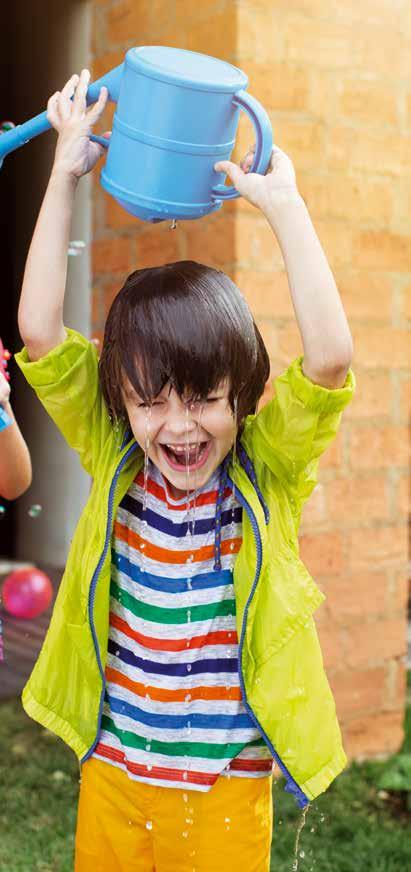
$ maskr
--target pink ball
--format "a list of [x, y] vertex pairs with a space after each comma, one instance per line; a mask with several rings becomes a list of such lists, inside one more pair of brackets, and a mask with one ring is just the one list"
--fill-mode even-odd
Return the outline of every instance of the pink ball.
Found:
[[53, 590], [51, 582], [47, 575], [34, 567], [16, 570], [9, 575], [4, 582], [2, 590], [2, 599], [5, 610], [10, 614], [16, 617], [28, 619], [35, 618], [48, 608], [52, 600]]

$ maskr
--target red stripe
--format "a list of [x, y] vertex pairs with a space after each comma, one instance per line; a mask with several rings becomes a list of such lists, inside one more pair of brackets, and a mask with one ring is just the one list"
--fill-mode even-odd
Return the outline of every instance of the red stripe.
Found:
[[271, 772], [273, 764], [272, 760], [233, 759], [229, 765], [229, 770], [253, 772], [254, 771], [264, 771]]
[[[147, 486], [147, 491], [158, 499], [165, 503], [170, 508], [180, 511], [187, 511], [187, 502], [183, 504], [175, 505], [169, 501], [164, 487], [158, 484], [152, 479], [148, 479]], [[198, 496], [196, 500], [196, 507], [215, 504], [218, 496], [218, 489], [207, 492]], [[141, 470], [133, 481], [144, 489], [144, 474]], [[226, 487], [223, 496], [224, 499], [228, 498], [231, 493], [231, 488]], [[193, 504], [193, 499], [189, 499], [188, 508]]]
[[[123, 752], [105, 745], [100, 742], [95, 749], [95, 753], [112, 760], [123, 763], [130, 773], [143, 776], [154, 781], [159, 779], [176, 782], [181, 782], [182, 787], [190, 783], [195, 784], [200, 784], [212, 786], [217, 779], [218, 774], [212, 775], [200, 772], [196, 773], [185, 770], [180, 770], [163, 767], [153, 766], [152, 770], [148, 770], [146, 765], [138, 764], [127, 760]], [[183, 771], [187, 772], [187, 778], [183, 779]]]
[[166, 651], [178, 651], [198, 649], [202, 648], [208, 645], [214, 645], [237, 644], [238, 640], [236, 631], [217, 631], [211, 632], [205, 635], [192, 637], [191, 639], [162, 639], [146, 636], [132, 629], [127, 622], [114, 613], [110, 612], [110, 626], [120, 630], [123, 634], [151, 650]]

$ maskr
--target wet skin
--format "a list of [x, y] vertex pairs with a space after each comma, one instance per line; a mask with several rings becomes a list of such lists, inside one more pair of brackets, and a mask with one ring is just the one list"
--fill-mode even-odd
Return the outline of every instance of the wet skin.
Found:
[[168, 382], [149, 407], [136, 393], [127, 379], [122, 393], [132, 431], [136, 440], [146, 451], [149, 458], [168, 481], [171, 496], [177, 499], [188, 493], [203, 486], [220, 464], [234, 443], [235, 425], [234, 416], [228, 401], [229, 383], [225, 381], [202, 402], [190, 402], [180, 398], [172, 386]]

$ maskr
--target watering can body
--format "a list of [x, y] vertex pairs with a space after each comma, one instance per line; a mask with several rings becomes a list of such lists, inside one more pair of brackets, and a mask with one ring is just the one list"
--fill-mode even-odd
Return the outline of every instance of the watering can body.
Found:
[[[96, 101], [102, 84], [108, 88], [110, 98], [117, 103], [110, 141], [96, 136], [91, 137], [107, 147], [107, 158], [101, 174], [101, 184], [127, 211], [148, 222], [157, 222], [166, 219], [197, 219], [220, 208], [224, 200], [240, 196], [235, 188], [224, 185], [224, 174], [215, 172], [214, 165], [218, 160], [229, 159], [234, 146], [240, 112], [243, 108], [252, 120], [255, 129], [256, 149], [251, 171], [264, 173], [269, 165], [272, 148], [272, 131], [268, 115], [258, 101], [247, 93], [248, 78], [240, 69], [216, 58], [194, 52], [162, 46], [142, 46], [128, 50], [123, 64], [111, 71], [88, 88], [87, 103]], [[0, 157], [49, 127], [45, 113], [0, 137]], [[7, 138], [11, 147], [7, 150]]]

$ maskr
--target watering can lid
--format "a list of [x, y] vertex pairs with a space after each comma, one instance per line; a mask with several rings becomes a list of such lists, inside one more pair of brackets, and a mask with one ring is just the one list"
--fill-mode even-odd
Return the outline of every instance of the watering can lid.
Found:
[[209, 90], [225, 92], [233, 92], [248, 86], [248, 78], [242, 70], [222, 60], [196, 52], [165, 46], [142, 46], [128, 50], [126, 57], [126, 64], [150, 77], [163, 81], [179, 83], [201, 90]]

